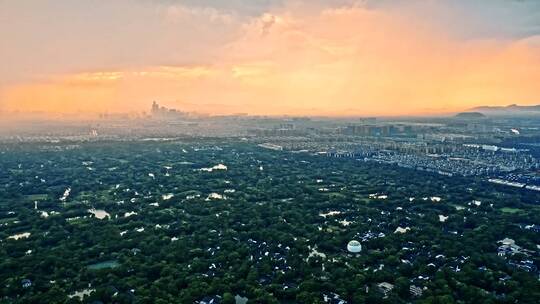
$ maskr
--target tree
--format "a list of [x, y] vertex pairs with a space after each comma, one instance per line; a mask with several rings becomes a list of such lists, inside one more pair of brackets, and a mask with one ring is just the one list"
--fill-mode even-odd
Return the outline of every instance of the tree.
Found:
[[223, 295], [222, 302], [224, 304], [234, 304], [235, 302], [235, 298], [231, 293], [227, 292], [226, 291]]

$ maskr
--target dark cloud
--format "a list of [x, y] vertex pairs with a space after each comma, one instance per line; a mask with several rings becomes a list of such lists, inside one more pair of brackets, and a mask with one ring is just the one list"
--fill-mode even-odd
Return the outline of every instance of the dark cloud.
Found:
[[361, 2], [366, 7], [372, 9], [382, 9], [396, 12], [417, 20], [424, 20], [431, 25], [439, 27], [443, 31], [462, 39], [520, 39], [532, 36], [540, 35], [540, 1], [536, 0], [439, 0], [428, 1], [422, 0], [365, 0]]
[[276, 17], [272, 15], [268, 14], [267, 14], [263, 16], [262, 20], [262, 24], [261, 33], [263, 36], [268, 34], [271, 28], [275, 23], [276, 21]]
[[271, 8], [282, 6], [285, 0], [141, 0], [143, 1], [173, 5], [175, 4], [196, 7], [211, 7], [220, 10], [232, 12], [240, 15], [253, 16], [257, 16], [262, 14]]

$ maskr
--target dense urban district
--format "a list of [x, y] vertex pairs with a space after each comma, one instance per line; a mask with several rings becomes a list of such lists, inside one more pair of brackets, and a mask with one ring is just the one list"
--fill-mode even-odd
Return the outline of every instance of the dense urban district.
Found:
[[[0, 302], [7, 303], [317, 303], [540, 303], [540, 204], [540, 192], [525, 186], [518, 187], [487, 180], [483, 174], [440, 174], [439, 170], [426, 170], [366, 159], [384, 160], [383, 156], [348, 154], [343, 157], [308, 149], [288, 149], [275, 138], [269, 143], [239, 138], [200, 138], [109, 141], [61, 141], [4, 143], [0, 147]], [[480, 154], [508, 159], [508, 166], [516, 166], [519, 160], [532, 165], [526, 169], [534, 173], [534, 158], [517, 151], [500, 152], [490, 147], [469, 147], [480, 167]], [[507, 172], [524, 172], [525, 166]]]

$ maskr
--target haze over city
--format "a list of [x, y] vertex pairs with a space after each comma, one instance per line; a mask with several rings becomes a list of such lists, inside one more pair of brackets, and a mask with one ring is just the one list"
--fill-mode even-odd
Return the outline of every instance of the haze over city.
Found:
[[417, 1], [321, 1], [292, 1], [288, 0], [230, 1], [213, 0], [197, 1], [140, 0], [132, 1], [21, 1], [0, 1], [0, 40], [0, 115], [7, 117], [13, 112], [73, 113], [86, 114], [148, 111], [151, 100], [158, 100], [167, 107], [207, 114], [300, 115], [334, 116], [397, 115], [427, 115], [457, 112], [484, 105], [540, 105], [538, 86], [540, 82], [540, 1]]

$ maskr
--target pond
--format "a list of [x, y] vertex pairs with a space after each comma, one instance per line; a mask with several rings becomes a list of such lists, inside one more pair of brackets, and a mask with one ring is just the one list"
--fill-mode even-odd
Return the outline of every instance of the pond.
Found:
[[106, 261], [93, 264], [87, 266], [88, 269], [91, 270], [98, 270], [110, 268], [115, 268], [120, 266], [120, 264], [115, 260], [108, 260], [110, 261]]

